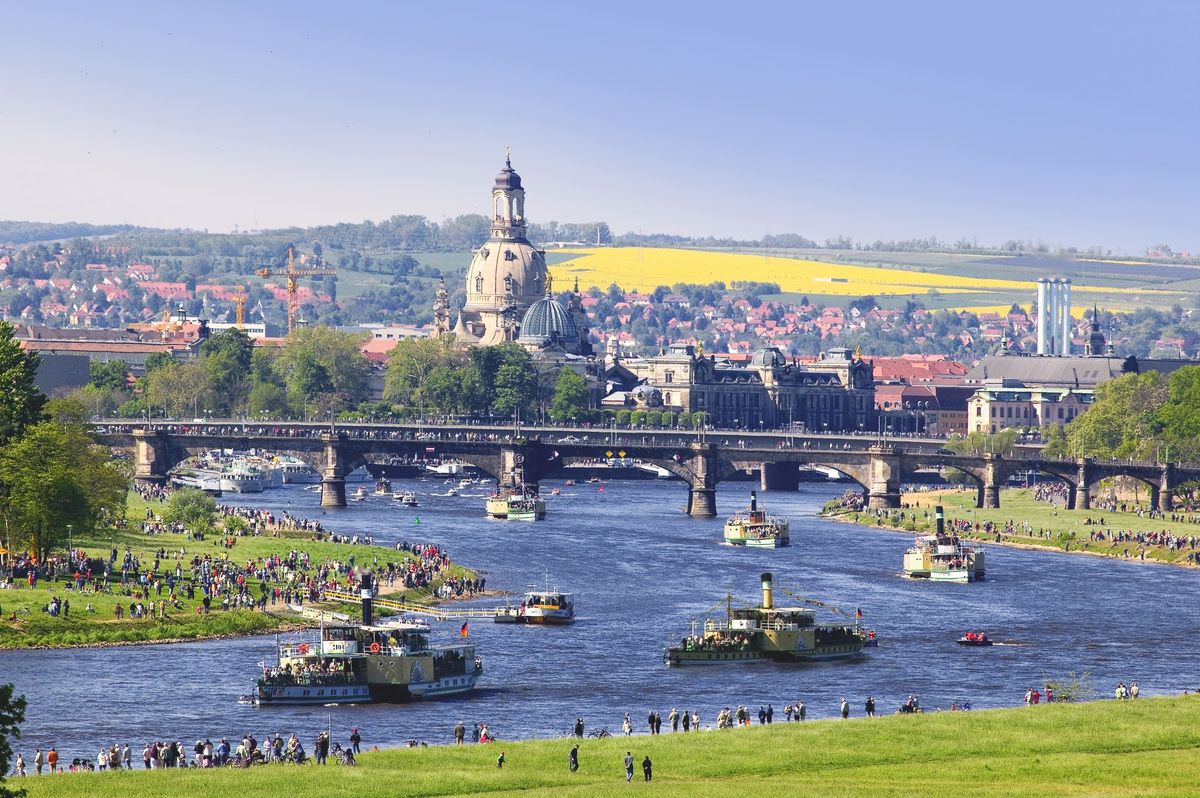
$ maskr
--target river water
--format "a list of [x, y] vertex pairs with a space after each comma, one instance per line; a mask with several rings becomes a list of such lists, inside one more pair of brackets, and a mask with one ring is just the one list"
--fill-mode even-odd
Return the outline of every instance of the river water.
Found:
[[[647, 710], [696, 709], [708, 725], [723, 706], [773, 704], [779, 720], [784, 705], [802, 697], [811, 719], [833, 716], [845, 696], [858, 716], [869, 693], [886, 713], [915, 693], [927, 709], [967, 700], [976, 708], [1018, 705], [1026, 689], [1073, 672], [1089, 672], [1104, 698], [1119, 681], [1137, 681], [1145, 695], [1199, 688], [1200, 614], [1196, 571], [988, 545], [987, 582], [962, 585], [908, 581], [898, 574], [909, 535], [817, 519], [814, 514], [843, 487], [808, 483], [797, 492], [763, 494], [767, 509], [792, 518], [791, 548], [747, 551], [719, 545], [723, 519], [695, 520], [682, 514], [686, 490], [677, 482], [615, 482], [564, 487], [541, 524], [494, 521], [483, 517], [483, 488], [447, 498], [441, 479], [394, 481], [394, 489], [414, 489], [422, 504], [405, 510], [390, 499], [371, 497], [344, 510], [321, 513], [318, 495], [296, 486], [226, 500], [320, 517], [329, 529], [370, 533], [379, 544], [421, 540], [446, 545], [453, 559], [486, 573], [489, 587], [519, 593], [546, 579], [575, 593], [578, 619], [570, 628], [513, 627], [474, 619], [469, 632], [486, 664], [479, 689], [470, 696], [424, 703], [323, 708], [258, 708], [235, 703], [250, 688], [261, 660], [273, 661], [274, 637], [106, 649], [0, 653], [0, 682], [13, 681], [30, 701], [18, 751], [54, 745], [68, 758], [93, 755], [100, 745], [128, 741], [138, 751], [151, 740], [298, 733], [306, 741], [329, 722], [343, 743], [352, 725], [360, 727], [366, 744], [396, 745], [410, 739], [447, 742], [456, 721], [485, 722], [503, 739], [563, 734], [578, 716], [618, 732], [625, 711], [643, 732]], [[862, 607], [865, 625], [878, 632], [880, 647], [859, 661], [789, 665], [771, 663], [667, 669], [662, 649], [687, 633], [691, 620], [722, 614], [725, 592], [757, 604], [761, 572], [775, 573], [777, 604], [787, 599], [784, 588], [847, 609]], [[980, 629], [1011, 645], [964, 649], [953, 642], [966, 629]], [[722, 485], [717, 499], [722, 516], [747, 502], [747, 484]], [[437, 643], [456, 638], [457, 622], [434, 624]]]

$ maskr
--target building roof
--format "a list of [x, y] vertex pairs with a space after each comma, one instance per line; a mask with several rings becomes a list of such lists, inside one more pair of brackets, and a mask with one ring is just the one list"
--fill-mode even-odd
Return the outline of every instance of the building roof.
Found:
[[579, 334], [575, 324], [565, 307], [549, 295], [532, 304], [526, 312], [521, 323], [520, 333], [517, 343], [533, 345], [541, 347], [556, 344], [568, 347], [578, 344]]
[[1137, 372], [1157, 371], [1166, 374], [1187, 365], [1200, 365], [1200, 361], [1180, 359], [1147, 359], [1110, 357], [1013, 355], [996, 355], [982, 358], [966, 375], [967, 381], [978, 382], [997, 379], [1013, 379], [1030, 386], [1063, 386], [1089, 388], [1132, 371]]

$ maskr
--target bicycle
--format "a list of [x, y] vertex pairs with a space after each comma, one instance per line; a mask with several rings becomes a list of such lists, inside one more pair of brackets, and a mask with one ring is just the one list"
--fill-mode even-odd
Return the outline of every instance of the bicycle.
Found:
[[606, 727], [600, 727], [587, 733], [587, 737], [598, 739], [609, 738], [613, 736]]

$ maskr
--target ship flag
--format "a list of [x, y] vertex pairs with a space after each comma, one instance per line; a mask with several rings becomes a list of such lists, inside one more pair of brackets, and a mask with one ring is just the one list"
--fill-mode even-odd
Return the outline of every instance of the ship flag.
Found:
[[464, 638], [468, 637], [468, 622], [464, 622], [460, 629], [460, 636]]

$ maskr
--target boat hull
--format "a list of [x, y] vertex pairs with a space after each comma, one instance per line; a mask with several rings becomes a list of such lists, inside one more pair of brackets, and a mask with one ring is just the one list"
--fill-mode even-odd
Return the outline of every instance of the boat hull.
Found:
[[732, 537], [726, 536], [725, 541], [728, 545], [735, 546], [753, 548], [779, 548], [787, 546], [790, 544], [789, 540], [785, 537], [751, 538]]
[[667, 664], [671, 666], [716, 665], [772, 661], [790, 663], [852, 659], [862, 656], [863, 644], [849, 644], [845, 645], [799, 652], [737, 651], [719, 651], [668, 649], [664, 657]]
[[574, 619], [573, 614], [536, 614], [523, 613], [516, 607], [498, 609], [494, 618], [495, 623], [538, 625], [567, 625], [573, 623]]

